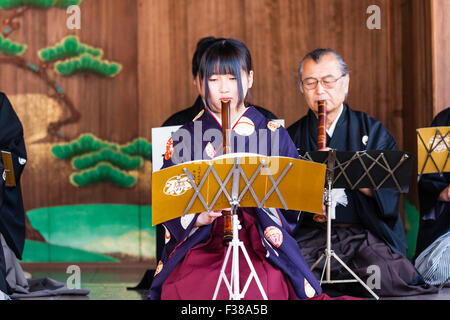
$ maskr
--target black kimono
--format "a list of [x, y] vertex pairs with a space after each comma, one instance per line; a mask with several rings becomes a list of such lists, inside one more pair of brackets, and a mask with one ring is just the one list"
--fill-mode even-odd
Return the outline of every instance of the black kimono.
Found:
[[[415, 257], [419, 256], [422, 251], [430, 245], [438, 238], [445, 233], [450, 230], [450, 202], [437, 201], [440, 194], [450, 183], [450, 173], [446, 172], [442, 177], [438, 174], [427, 174], [422, 176], [419, 182], [420, 219], [418, 236]], [[446, 126], [450, 126], [450, 108], [447, 108], [436, 116], [431, 125], [433, 127]]]
[[[27, 157], [23, 135], [23, 130], [22, 125], [5, 94], [0, 93], [0, 150], [10, 152], [12, 156], [15, 177], [16, 183], [16, 187], [6, 187], [3, 176], [4, 168], [0, 158], [0, 188], [0, 232], [3, 236], [8, 246], [20, 260], [21, 259], [25, 241], [25, 216], [20, 183], [20, 179]], [[6, 273], [3, 252], [0, 245], [0, 290], [6, 293], [7, 289], [5, 277]]]
[[[381, 289], [374, 292], [382, 296], [394, 296], [424, 293], [420, 286], [417, 290], [409, 284], [423, 282], [420, 276], [406, 257], [407, 243], [398, 205], [400, 195], [398, 191], [389, 189], [372, 190], [374, 197], [368, 197], [359, 191], [345, 190], [346, 200], [344, 205], [337, 204], [335, 219], [332, 226], [332, 246], [335, 252], [364, 280], [369, 274], [367, 267], [371, 265], [380, 265], [382, 278]], [[389, 150], [396, 150], [396, 141], [382, 123], [372, 118], [363, 112], [355, 111], [344, 105], [331, 139], [327, 133], [327, 146], [338, 151]], [[326, 225], [312, 221], [312, 214], [303, 214], [302, 219], [297, 228], [297, 240], [304, 255], [309, 263], [313, 264], [323, 252], [326, 241]], [[317, 150], [317, 133], [318, 121], [314, 113], [310, 109], [308, 114], [287, 129], [300, 154]], [[332, 262], [332, 276], [350, 279], [349, 274], [337, 263]], [[392, 274], [392, 269], [405, 271], [401, 274]], [[319, 277], [322, 269], [316, 269]], [[350, 292], [356, 296], [359, 292]], [[358, 284], [357, 290], [363, 288]]]

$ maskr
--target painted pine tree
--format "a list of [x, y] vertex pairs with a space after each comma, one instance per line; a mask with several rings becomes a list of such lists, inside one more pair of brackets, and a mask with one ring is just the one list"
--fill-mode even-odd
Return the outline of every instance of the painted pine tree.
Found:
[[106, 182], [122, 188], [129, 188], [134, 186], [137, 182], [137, 178], [128, 172], [138, 170], [144, 165], [145, 160], [151, 161], [152, 155], [152, 147], [150, 142], [143, 138], [138, 138], [127, 144], [121, 145], [111, 142], [102, 140], [91, 134], [82, 134], [79, 138], [67, 143], [53, 145], [52, 152], [55, 157], [62, 160], [71, 160], [72, 166], [77, 171], [70, 176], [70, 180], [71, 184], [77, 187], [83, 187], [98, 183]]
[[66, 36], [59, 42], [37, 51], [39, 63], [28, 61], [22, 56], [30, 48], [25, 44], [16, 42], [10, 39], [13, 33], [20, 28], [20, 24], [17, 20], [29, 10], [34, 9], [47, 9], [54, 7], [65, 9], [73, 5], [81, 5], [83, 0], [0, 0], [0, 9], [11, 9], [13, 13], [3, 21], [7, 28], [0, 35], [0, 64], [10, 64], [34, 74], [47, 84], [54, 92], [54, 96], [59, 103], [67, 108], [69, 112], [69, 117], [50, 123], [47, 129], [48, 134], [47, 141], [57, 141], [61, 140], [70, 141], [70, 137], [65, 136], [61, 130], [63, 126], [76, 123], [80, 120], [81, 114], [71, 100], [65, 93], [64, 89], [53, 80], [51, 74], [53, 72], [61, 76], [70, 77], [82, 73], [93, 73], [103, 77], [114, 78], [119, 74], [122, 68], [121, 64], [103, 59], [103, 50], [81, 42], [77, 36]]

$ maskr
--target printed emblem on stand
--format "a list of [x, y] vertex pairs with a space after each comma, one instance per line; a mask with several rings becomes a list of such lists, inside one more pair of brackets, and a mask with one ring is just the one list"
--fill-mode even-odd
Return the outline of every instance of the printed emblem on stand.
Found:
[[163, 190], [164, 194], [172, 196], [180, 196], [182, 195], [192, 188], [192, 186], [189, 181], [187, 176], [184, 174], [176, 176], [170, 178], [166, 183]]
[[314, 297], [315, 293], [316, 293], [314, 289], [309, 282], [308, 282], [305, 277], [304, 282], [304, 287], [305, 293], [308, 298], [310, 298]]
[[278, 228], [274, 226], [270, 226], [266, 228], [264, 232], [264, 236], [271, 244], [277, 248], [279, 248], [283, 242], [283, 235], [282, 231]]
[[428, 148], [429, 150], [433, 149], [434, 152], [440, 153], [448, 150], [447, 146], [450, 145], [450, 137], [446, 136], [445, 136], [443, 140], [439, 135], [439, 137], [431, 136], [428, 143]]
[[163, 269], [163, 265], [162, 261], [159, 261], [158, 265], [155, 272], [154, 276], [158, 275], [162, 270]]
[[171, 137], [167, 142], [166, 146], [166, 150], [165, 157], [164, 155], [165, 160], [167, 160], [171, 159], [174, 151], [173, 140]]
[[240, 135], [245, 136], [249, 136], [255, 132], [255, 126], [252, 120], [246, 117], [242, 117], [235, 126], [234, 129], [235, 132]]
[[181, 217], [180, 220], [182, 227], [186, 230], [194, 218], [195, 216], [195, 214], [188, 214]]
[[280, 126], [281, 126], [280, 124], [274, 121], [270, 121], [269, 123], [268, 121], [267, 127], [273, 132], [277, 131]]
[[208, 142], [208, 143], [205, 148], [205, 151], [208, 156], [212, 159], [215, 157], [216, 153], [216, 152], [211, 142]]

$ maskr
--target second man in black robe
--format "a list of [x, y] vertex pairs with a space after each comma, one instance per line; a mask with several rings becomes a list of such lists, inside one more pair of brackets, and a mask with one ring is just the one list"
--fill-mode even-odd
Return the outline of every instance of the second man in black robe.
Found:
[[[333, 205], [335, 217], [332, 224], [332, 248], [337, 254], [363, 281], [367, 281], [375, 270], [379, 271], [379, 276], [372, 284], [371, 289], [380, 296], [401, 296], [414, 295], [429, 292], [435, 292], [434, 288], [428, 288], [411, 263], [406, 257], [407, 247], [406, 239], [398, 205], [400, 193], [394, 190], [381, 190], [361, 189], [352, 191], [348, 189], [334, 189], [332, 198], [336, 200]], [[352, 110], [345, 102], [348, 93], [350, 77], [347, 65], [338, 53], [330, 49], [316, 49], [306, 55], [300, 64], [299, 74], [301, 82], [300, 88], [310, 109], [306, 115], [287, 129], [301, 155], [309, 151], [317, 151], [317, 138], [318, 119], [317, 100], [325, 100], [327, 108], [327, 147], [341, 151], [396, 150], [396, 141], [382, 123], [362, 112]], [[301, 221], [298, 225], [297, 241], [308, 263], [313, 264], [323, 254], [326, 244], [326, 224], [315, 222], [312, 218], [312, 214], [304, 213]], [[350, 275], [336, 260], [332, 259], [331, 270], [333, 279], [352, 279]], [[362, 295], [368, 294], [360, 284], [339, 287], [347, 294]], [[316, 275], [320, 278], [324, 263], [324, 258], [321, 265], [315, 269]]]

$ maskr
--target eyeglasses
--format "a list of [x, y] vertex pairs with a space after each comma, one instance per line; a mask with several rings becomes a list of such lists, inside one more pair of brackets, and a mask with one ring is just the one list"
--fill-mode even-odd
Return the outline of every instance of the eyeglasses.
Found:
[[346, 74], [342, 74], [340, 78], [335, 78], [331, 76], [326, 77], [319, 80], [314, 78], [308, 78], [302, 81], [301, 82], [304, 89], [308, 90], [312, 90], [316, 89], [318, 83], [320, 82], [323, 87], [327, 89], [333, 89], [336, 85], [337, 81], [346, 76]]

